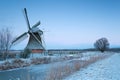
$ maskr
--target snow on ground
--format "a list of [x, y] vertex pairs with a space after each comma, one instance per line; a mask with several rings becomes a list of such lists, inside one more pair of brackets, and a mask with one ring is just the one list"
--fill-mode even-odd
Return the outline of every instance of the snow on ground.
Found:
[[[7, 70], [5, 73], [1, 72], [0, 75], [3, 75], [1, 76], [0, 76], [0, 80], [7, 80], [9, 79], [7, 78], [12, 79], [10, 78], [12, 73], [12, 76], [14, 73], [14, 75], [17, 73], [15, 72], [20, 73], [15, 76], [14, 77], [15, 79], [19, 78], [19, 80], [24, 80], [27, 80], [25, 77], [26, 76], [29, 75], [30, 77], [30, 79], [29, 80], [45, 80], [46, 76], [49, 71], [50, 69], [51, 71], [51, 67], [58, 67], [61, 63], [63, 65], [68, 63], [72, 60], [66, 60], [64, 61], [57, 62], [53, 63], [45, 64], [36, 65], [32, 65], [28, 67], [26, 67], [26, 69], [29, 73], [26, 72], [26, 75], [24, 74], [25, 75], [24, 78], [25, 79], [23, 79], [23, 75], [22, 77], [21, 74], [22, 72], [19, 72], [19, 70], [13, 70], [12, 72], [12, 70], [8, 72]], [[83, 54], [82, 57], [76, 59], [78, 60], [85, 59], [83, 60], [87, 59], [86, 60], [90, 57], [99, 55], [102, 53], [98, 52], [88, 52], [84, 53], [81, 54]], [[50, 57], [54, 60], [62, 58], [60, 57], [65, 57], [65, 55], [61, 56], [57, 56], [53, 55], [54, 56], [48, 56], [46, 57]], [[66, 55], [69, 56], [73, 56], [71, 53], [70, 55]], [[82, 79], [84, 80], [90, 80], [88, 79], [84, 79], [84, 78]], [[8, 74], [6, 78], [6, 72]], [[73, 80], [76, 80], [78, 79], [75, 79], [73, 77]], [[82, 80], [81, 78], [77, 80], [80, 80]], [[74, 55], [74, 56], [78, 56], [79, 54], [78, 55]], [[73, 62], [75, 59], [72, 59]], [[91, 79], [91, 80], [95, 80], [93, 79]], [[82, 76], [84, 77], [85, 77], [86, 76]], [[70, 79], [65, 79], [68, 80]], [[18, 76], [19, 74], [20, 76]], [[25, 73], [25, 70], [24, 72]]]
[[103, 60], [101, 60], [93, 64], [92, 64], [89, 66], [83, 69], [82, 69], [79, 71], [75, 73], [74, 73], [71, 75], [65, 78], [64, 80], [120, 80], [120, 70], [119, 72], [120, 68], [120, 54], [117, 53], [115, 54], [110, 57]]
[[54, 54], [50, 56], [51, 55], [43, 54], [38, 54], [40, 53], [36, 54], [38, 53], [34, 54], [31, 54], [30, 58], [25, 59], [21, 58], [8, 59], [3, 61], [0, 61], [0, 64], [5, 63], [3, 62], [10, 61], [11, 62], [16, 59], [20, 59], [27, 62], [31, 62], [31, 59], [34, 58], [51, 58], [51, 62], [56, 61], [58, 61], [62, 59], [63, 58], [69, 57], [67, 58], [72, 57], [77, 58], [78, 57], [82, 59], [80, 60], [87, 60], [92, 56], [98, 55], [101, 53], [99, 52], [87, 51], [89, 52], [85, 52], [77, 54], [66, 54], [68, 53], [62, 54]]

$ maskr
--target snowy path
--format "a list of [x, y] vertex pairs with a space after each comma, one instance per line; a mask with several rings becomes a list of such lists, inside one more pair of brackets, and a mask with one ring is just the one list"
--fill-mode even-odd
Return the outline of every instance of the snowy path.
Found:
[[116, 54], [118, 53], [115, 54], [108, 58], [97, 62], [91, 65], [86, 68], [82, 69], [79, 71], [75, 73], [72, 74], [74, 75], [69, 76], [63, 80], [120, 80], [120, 70], [119, 72], [120, 68], [120, 54]]

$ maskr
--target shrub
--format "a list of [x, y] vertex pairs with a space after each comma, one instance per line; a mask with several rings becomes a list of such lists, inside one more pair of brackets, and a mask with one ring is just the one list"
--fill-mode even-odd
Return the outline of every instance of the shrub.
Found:
[[30, 57], [31, 50], [27, 49], [25, 49], [24, 52], [21, 52], [20, 57], [22, 58], [26, 58]]
[[69, 52], [69, 54], [75, 54], [75, 52]]
[[17, 68], [29, 66], [30, 64], [20, 59], [14, 59], [16, 60], [11, 61], [13, 62], [7, 61], [0, 65], [0, 70], [5, 70]]
[[7, 56], [10, 58], [16, 58], [16, 54], [14, 53], [12, 53]]
[[25, 60], [18, 59], [16, 59], [12, 61], [12, 63], [14, 66], [15, 67], [23, 67], [31, 65], [29, 63], [24, 61]]
[[53, 56], [53, 53], [48, 53], [49, 56]]

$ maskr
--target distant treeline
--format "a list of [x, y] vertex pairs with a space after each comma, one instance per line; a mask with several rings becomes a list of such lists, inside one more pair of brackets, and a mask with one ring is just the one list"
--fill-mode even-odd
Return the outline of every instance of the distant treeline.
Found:
[[[85, 51], [100, 51], [94, 48], [90, 48], [88, 49], [51, 49], [45, 50], [49, 52], [50, 51], [82, 51], [80, 52]], [[105, 51], [107, 51], [120, 52], [120, 48], [110, 48]], [[10, 50], [9, 53], [19, 53], [25, 51], [23, 50]]]
[[[48, 51], [100, 51], [94, 48], [90, 48], [88, 49], [48, 49]], [[119, 52], [120, 50], [120, 48], [110, 48], [105, 51], [108, 51]]]

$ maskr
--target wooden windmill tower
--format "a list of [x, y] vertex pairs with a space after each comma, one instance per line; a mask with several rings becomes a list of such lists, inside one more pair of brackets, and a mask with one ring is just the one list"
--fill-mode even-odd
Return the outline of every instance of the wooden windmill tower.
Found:
[[31, 27], [30, 26], [29, 20], [27, 15], [27, 11], [25, 7], [24, 9], [24, 12], [27, 24], [28, 28], [28, 32], [26, 32], [21, 35], [15, 39], [13, 40], [12, 44], [14, 44], [18, 43], [23, 40], [27, 38], [29, 33], [30, 38], [29, 36], [29, 38], [28, 45], [27, 43], [26, 49], [28, 49], [32, 51], [32, 53], [40, 53], [44, 51], [45, 49], [43, 45], [43, 41], [41, 36], [43, 35], [43, 31], [36, 27], [39, 25], [40, 25], [40, 21], [36, 23], [36, 24]]

